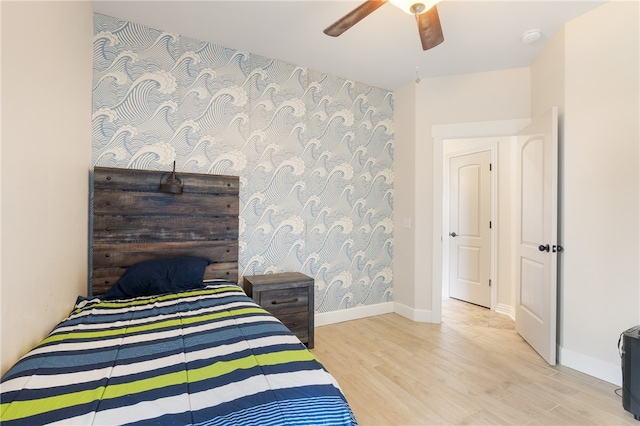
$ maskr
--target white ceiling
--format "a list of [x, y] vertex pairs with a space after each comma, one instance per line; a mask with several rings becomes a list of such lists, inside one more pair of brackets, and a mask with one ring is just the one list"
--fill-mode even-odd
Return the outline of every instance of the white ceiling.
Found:
[[[604, 3], [607, 0], [512, 0], [508, 1], [466, 0], [443, 0], [438, 6], [445, 42], [429, 51], [421, 50], [415, 18], [389, 3], [384, 5], [337, 38], [325, 36], [323, 29], [359, 5], [363, 1], [325, 0], [300, 0], [278, 1], [266, 0], [202, 1], [91, 1], [93, 11], [201, 40], [291, 63], [393, 91], [418, 77], [425, 78], [529, 66], [564, 23]], [[533, 28], [542, 30], [542, 40], [533, 44], [522, 44], [522, 33]]]

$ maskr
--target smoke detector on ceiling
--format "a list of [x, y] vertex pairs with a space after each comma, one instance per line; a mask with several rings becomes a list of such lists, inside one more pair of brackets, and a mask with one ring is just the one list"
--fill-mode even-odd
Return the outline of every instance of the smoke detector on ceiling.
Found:
[[526, 44], [530, 44], [536, 42], [541, 39], [542, 34], [540, 29], [532, 29], [525, 31], [522, 35], [522, 42]]

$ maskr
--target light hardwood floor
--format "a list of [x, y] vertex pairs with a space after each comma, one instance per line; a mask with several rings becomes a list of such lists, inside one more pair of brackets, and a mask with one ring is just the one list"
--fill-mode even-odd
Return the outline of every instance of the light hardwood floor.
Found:
[[443, 303], [443, 321], [441, 325], [413, 322], [394, 313], [315, 328], [315, 347], [312, 351], [338, 381], [348, 400], [360, 425], [485, 425], [603, 425], [640, 424], [622, 406], [621, 398], [615, 393], [616, 386], [562, 366], [549, 367], [515, 331], [513, 322], [506, 316], [463, 302], [450, 300]]

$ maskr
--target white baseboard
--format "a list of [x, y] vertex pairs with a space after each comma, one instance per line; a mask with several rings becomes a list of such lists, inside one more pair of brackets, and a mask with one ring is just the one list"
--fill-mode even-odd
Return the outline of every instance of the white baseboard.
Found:
[[609, 363], [599, 360], [559, 347], [558, 354], [559, 363], [564, 366], [571, 368], [618, 386], [622, 386], [622, 372], [620, 363]]
[[425, 322], [429, 323], [433, 322], [432, 319], [432, 311], [428, 310], [423, 310], [412, 308], [398, 302], [394, 302], [394, 312], [404, 317], [416, 322]]
[[515, 321], [515, 309], [512, 307], [508, 305], [502, 304], [498, 304], [495, 309], [495, 312], [509, 316], [511, 319]]
[[372, 316], [385, 314], [394, 312], [394, 302], [386, 302], [380, 304], [361, 306], [353, 308], [323, 313], [316, 313], [314, 319], [315, 325], [316, 327], [326, 325], [363, 318]]
[[431, 311], [415, 309], [396, 302], [387, 302], [379, 304], [364, 306], [324, 313], [316, 313], [314, 319], [316, 327], [379, 315], [390, 313], [396, 313], [413, 321], [420, 322], [432, 322], [432, 316]]

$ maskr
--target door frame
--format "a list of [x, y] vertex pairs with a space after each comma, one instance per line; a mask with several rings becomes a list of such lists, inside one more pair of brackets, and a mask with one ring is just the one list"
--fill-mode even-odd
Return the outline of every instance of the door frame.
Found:
[[[498, 233], [497, 213], [498, 175], [498, 149], [497, 142], [489, 140], [486, 138], [464, 138], [468, 140], [478, 139], [472, 146], [462, 149], [445, 153], [443, 163], [443, 216], [441, 234], [445, 237], [449, 232], [450, 202], [449, 194], [450, 188], [450, 160], [455, 157], [489, 151], [491, 157], [490, 161], [493, 167], [493, 170], [490, 175], [491, 196], [490, 205], [490, 219], [492, 223], [492, 229], [490, 233], [490, 277], [492, 284], [490, 290], [490, 309], [495, 310], [497, 295], [498, 280], [497, 279], [497, 246], [496, 242]], [[450, 239], [443, 237], [442, 244], [442, 298], [449, 298], [449, 290], [450, 284], [449, 269]], [[447, 141], [453, 141], [448, 138]], [[445, 141], [443, 141], [443, 150]]]
[[432, 266], [431, 323], [441, 323], [442, 317], [443, 261], [443, 224], [444, 194], [443, 185], [444, 141], [450, 139], [514, 136], [531, 122], [531, 118], [519, 119], [434, 125], [431, 128], [431, 135], [433, 143], [433, 162], [432, 166], [433, 172], [433, 207], [432, 256], [433, 262]]

